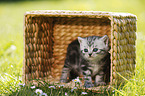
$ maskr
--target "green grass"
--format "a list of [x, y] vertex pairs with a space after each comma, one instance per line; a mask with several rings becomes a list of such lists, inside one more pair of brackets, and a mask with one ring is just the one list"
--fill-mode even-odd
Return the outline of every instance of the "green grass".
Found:
[[[59, 85], [52, 85], [43, 81], [41, 82], [38, 82], [42, 80], [40, 80], [36, 83], [38, 83], [38, 86], [37, 87], [31, 84], [27, 85], [20, 85], [19, 89], [18, 87], [17, 90], [12, 93], [13, 96], [33, 96], [39, 94], [35, 92], [37, 91], [35, 90], [42, 90], [42, 92], [48, 94], [48, 96], [81, 96], [79, 95], [83, 96], [87, 94], [84, 94], [84, 92], [87, 93], [88, 96], [97, 96], [95, 95], [99, 96], [102, 96], [103, 93], [103, 96], [106, 96], [114, 94], [112, 92], [112, 94], [106, 91], [101, 93], [96, 93], [91, 90], [89, 91], [85, 89], [84, 90], [80, 89], [76, 89], [75, 87], [74, 89], [68, 88], [63, 87], [65, 86]], [[42, 83], [43, 82], [43, 85]]]
[[[24, 15], [26, 11], [39, 10], [85, 10], [90, 11], [88, 10], [101, 11], [105, 11], [122, 12], [126, 12], [135, 14], [138, 18], [137, 25], [138, 28], [136, 46], [136, 62], [137, 62], [136, 66], [135, 75], [131, 80], [127, 80], [127, 84], [120, 88], [121, 89], [116, 89], [114, 95], [133, 96], [138, 96], [145, 95], [145, 56], [145, 50], [144, 52], [145, 44], [145, 27], [144, 29], [145, 21], [145, 17], [144, 19], [145, 13], [145, 8], [144, 4], [145, 4], [143, 0], [82, 0], [84, 1], [78, 0], [77, 2], [74, 0], [64, 0], [60, 1], [44, 1], [26, 2], [4, 3], [0, 3], [0, 94], [6, 94], [19, 95], [19, 96], [24, 93], [27, 93], [33, 95], [35, 94], [35, 90], [30, 88], [32, 86], [30, 85], [20, 88], [19, 83], [23, 83], [21, 79], [22, 77], [23, 55], [23, 23]], [[60, 94], [58, 95], [62, 96], [66, 93], [63, 92], [67, 92], [70, 96], [77, 96], [81, 94], [82, 90], [76, 90], [76, 92], [70, 92], [71, 89], [59, 88], [61, 89], [46, 90], [49, 86], [47, 83], [46, 86], [38, 87], [46, 93], [52, 92], [53, 96], [57, 96], [54, 94]], [[88, 92], [87, 96], [88, 95], [99, 95], [99, 94]], [[104, 94], [108, 95], [108, 92]]]

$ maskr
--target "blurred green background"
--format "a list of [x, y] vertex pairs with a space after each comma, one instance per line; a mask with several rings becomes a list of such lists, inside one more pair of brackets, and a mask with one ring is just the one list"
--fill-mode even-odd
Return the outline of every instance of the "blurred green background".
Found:
[[[144, 49], [145, 47], [145, 0], [48, 0], [44, 1], [40, 0], [35, 1], [35, 0], [30, 1], [28, 0], [0, 0], [0, 81], [2, 82], [6, 80], [6, 81], [10, 79], [10, 77], [15, 79], [15, 80], [19, 79], [21, 80], [22, 73], [23, 59], [23, 33], [24, 19], [24, 15], [26, 11], [39, 10], [69, 10], [90, 11], [97, 11], [118, 12], [122, 12], [135, 14], [137, 17], [137, 41], [136, 46], [137, 52], [136, 50], [137, 56], [137, 62], [139, 62], [140, 58], [141, 58], [145, 59], [144, 55], [145, 53]], [[142, 62], [145, 64], [145, 61]], [[4, 76], [9, 76], [9, 79], [8, 77]]]
[[[137, 37], [139, 41], [137, 43], [140, 48], [144, 48], [145, 42], [144, 44], [145, 38], [144, 40], [145, 32], [145, 0], [48, 0], [44, 1], [40, 0], [34, 1], [35, 0], [30, 1], [26, 0], [2, 0], [4, 1], [0, 1], [0, 75], [7, 73], [12, 75], [21, 76], [22, 72], [23, 52], [23, 31], [24, 19], [24, 15], [26, 11], [39, 10], [70, 10], [89, 11], [98, 11], [117, 12], [122, 12], [135, 14], [137, 17], [137, 31], [138, 35]], [[139, 50], [139, 51], [144, 52], [144, 51]]]

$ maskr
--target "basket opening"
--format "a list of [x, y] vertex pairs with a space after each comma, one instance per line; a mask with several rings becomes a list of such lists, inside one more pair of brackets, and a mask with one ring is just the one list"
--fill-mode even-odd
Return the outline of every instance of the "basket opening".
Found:
[[[111, 37], [111, 22], [109, 18], [105, 17], [99, 18], [79, 17], [56, 17], [38, 16], [34, 17], [28, 16], [29, 17], [26, 17], [25, 27], [26, 25], [25, 32], [25, 80], [38, 79], [46, 79], [50, 81], [58, 81], [60, 80], [61, 72], [63, 67], [67, 49], [68, 44], [74, 40], [79, 36], [81, 37], [94, 36], [92, 35], [99, 36], [108, 35], [110, 39]], [[110, 80], [109, 76], [108, 79], [106, 80]]]
[[[73, 40], [77, 39], [78, 36], [83, 37], [92, 36], [94, 35], [99, 36], [108, 35], [110, 39], [111, 35], [111, 23], [109, 18], [97, 18], [79, 17], [68, 18], [66, 17], [56, 17], [54, 18], [53, 19], [53, 35], [54, 39], [53, 52], [54, 62], [52, 68], [52, 70], [54, 70], [52, 74], [55, 79], [60, 80], [61, 73], [64, 63], [66, 55], [68, 43], [69, 45]], [[109, 72], [109, 77], [105, 77], [107, 78], [106, 81], [107, 83], [110, 82], [110, 74]], [[59, 69], [61, 70], [57, 70], [57, 68]]]

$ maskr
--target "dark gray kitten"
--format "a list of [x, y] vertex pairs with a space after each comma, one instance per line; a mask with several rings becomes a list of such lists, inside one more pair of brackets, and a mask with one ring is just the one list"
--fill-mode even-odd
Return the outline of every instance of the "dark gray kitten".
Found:
[[[94, 81], [96, 86], [101, 85], [105, 85], [107, 81], [105, 80], [106, 76], [110, 75], [110, 71], [108, 71], [110, 68], [110, 55], [108, 51], [109, 51], [109, 39], [107, 35], [102, 36], [104, 37], [96, 36], [91, 36], [84, 38], [78, 37], [78, 39], [70, 43], [67, 49], [67, 51], [65, 63], [63, 68], [61, 77], [60, 82], [68, 82], [68, 81], [73, 79], [79, 76], [83, 75], [84, 79], [84, 85], [86, 88], [91, 87], [95, 86], [94, 85], [92, 82], [92, 78]], [[69, 77], [69, 80], [67, 80], [67, 77]]]

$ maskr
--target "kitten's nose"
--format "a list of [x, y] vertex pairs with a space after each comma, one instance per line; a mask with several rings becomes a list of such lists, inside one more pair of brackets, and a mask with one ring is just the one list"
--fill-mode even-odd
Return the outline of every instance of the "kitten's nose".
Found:
[[89, 53], [89, 57], [91, 57], [92, 53]]

